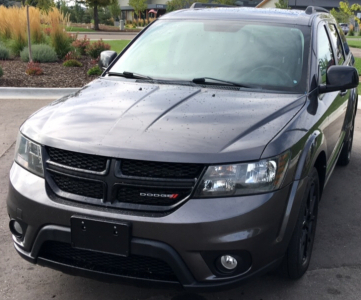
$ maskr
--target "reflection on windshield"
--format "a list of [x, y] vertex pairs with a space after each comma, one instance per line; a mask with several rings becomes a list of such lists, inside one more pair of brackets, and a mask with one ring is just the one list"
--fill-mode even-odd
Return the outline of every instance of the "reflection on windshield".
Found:
[[111, 72], [123, 72], [128, 70], [159, 79], [190, 80], [201, 77], [211, 77], [243, 85], [258, 86], [279, 90], [300, 91], [305, 91], [305, 83], [302, 75], [305, 71], [306, 51], [303, 29], [290, 26], [272, 26], [268, 24], [261, 24], [243, 23], [239, 21], [209, 20], [184, 20], [180, 21], [170, 20], [162, 20], [156, 22], [124, 53], [111, 70]]

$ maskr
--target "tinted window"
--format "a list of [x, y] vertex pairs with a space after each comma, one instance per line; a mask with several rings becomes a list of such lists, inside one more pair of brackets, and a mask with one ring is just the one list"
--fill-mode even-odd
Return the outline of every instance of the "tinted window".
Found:
[[217, 20], [159, 20], [149, 27], [119, 59], [110, 71], [120, 73], [126, 71], [146, 75], [156, 79], [190, 81], [195, 78], [210, 77], [233, 82], [240, 84], [250, 85], [267, 89], [304, 92], [306, 86], [307, 62], [309, 39], [309, 27], [281, 26], [275, 26], [268, 24], [254, 24], [249, 22]]
[[345, 54], [348, 55], [350, 51], [347, 42], [344, 32], [340, 29], [338, 31], [342, 42], [344, 47]]
[[324, 26], [319, 26], [318, 28], [317, 45], [317, 55], [319, 64], [320, 74], [320, 83], [326, 83], [326, 77], [327, 69], [331, 66], [335, 64], [335, 62], [331, 45], [326, 31]]
[[333, 24], [329, 24], [328, 28], [329, 27], [331, 34], [330, 36], [334, 46], [336, 47], [336, 54], [339, 66], [343, 64], [345, 60], [345, 56], [344, 56], [342, 44], [339, 36], [337, 32], [336, 26]]

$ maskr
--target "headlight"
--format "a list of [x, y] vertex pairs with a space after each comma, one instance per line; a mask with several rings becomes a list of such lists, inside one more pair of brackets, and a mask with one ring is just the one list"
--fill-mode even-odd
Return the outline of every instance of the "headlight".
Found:
[[278, 189], [282, 183], [287, 170], [290, 157], [290, 152], [285, 152], [285, 153], [275, 158], [262, 160], [257, 162], [237, 164], [222, 165], [214, 166], [209, 166], [201, 181], [201, 182], [196, 191], [195, 196], [201, 198], [214, 197], [231, 196], [261, 193], [272, 191]]
[[43, 177], [44, 173], [43, 170], [42, 158], [41, 153], [41, 146], [29, 140], [23, 136], [19, 133], [16, 144], [15, 151], [15, 161], [20, 165], [31, 172]]

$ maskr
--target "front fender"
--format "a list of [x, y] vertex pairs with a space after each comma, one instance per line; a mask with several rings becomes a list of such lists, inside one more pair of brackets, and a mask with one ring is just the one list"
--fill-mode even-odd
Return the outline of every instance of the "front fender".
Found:
[[309, 136], [305, 144], [299, 159], [296, 170], [294, 180], [299, 180], [307, 176], [315, 164], [317, 159], [322, 152], [326, 153], [326, 141], [321, 131], [317, 129], [311, 134]]

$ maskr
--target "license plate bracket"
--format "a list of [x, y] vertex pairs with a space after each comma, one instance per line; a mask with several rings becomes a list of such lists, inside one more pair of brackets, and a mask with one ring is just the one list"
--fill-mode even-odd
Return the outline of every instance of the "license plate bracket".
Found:
[[130, 244], [131, 224], [126, 222], [103, 220], [105, 219], [94, 219], [83, 217], [73, 216], [71, 219], [71, 241], [72, 247], [82, 249], [96, 251], [105, 253], [116, 254], [122, 256], [129, 256]]

